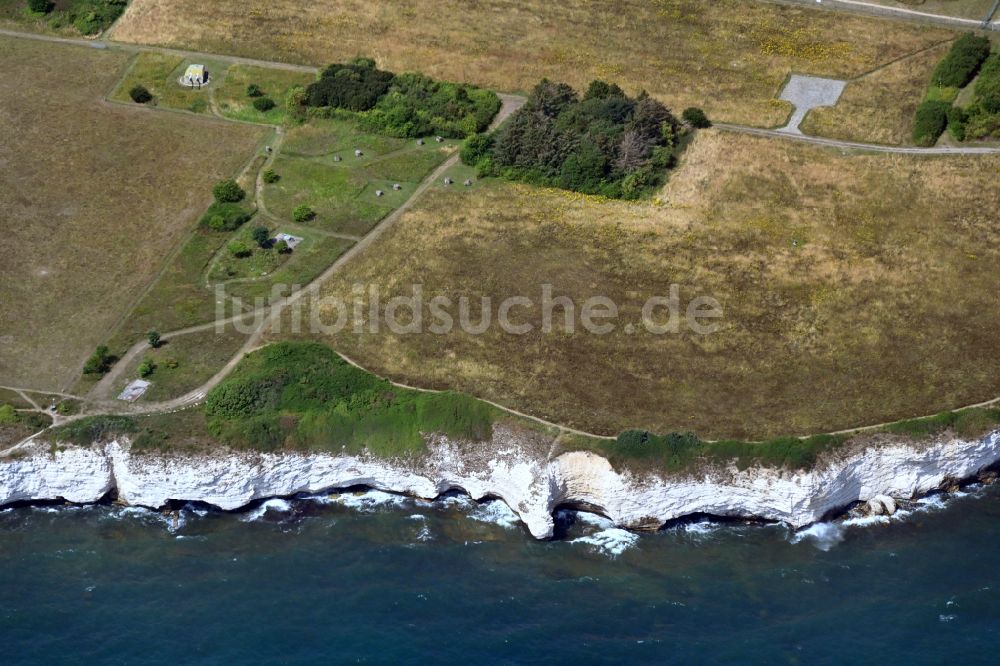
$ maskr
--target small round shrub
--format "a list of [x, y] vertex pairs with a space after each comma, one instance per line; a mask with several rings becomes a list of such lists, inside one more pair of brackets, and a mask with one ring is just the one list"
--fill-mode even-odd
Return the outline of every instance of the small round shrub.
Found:
[[228, 243], [227, 248], [231, 255], [238, 258], [247, 257], [251, 252], [251, 248], [243, 241], [239, 240], [235, 240]]
[[227, 225], [226, 220], [222, 215], [214, 215], [209, 219], [208, 224], [209, 228], [215, 231], [221, 231], [226, 230]]
[[2, 404], [0, 407], [0, 425], [13, 425], [19, 423], [19, 417], [14, 407], [8, 404]]
[[711, 122], [703, 110], [696, 107], [689, 107], [683, 111], [682, 116], [684, 120], [694, 128], [706, 128], [711, 127]]
[[273, 169], [266, 169], [263, 174], [263, 181], [267, 184], [272, 184], [278, 182], [280, 179], [280, 175], [276, 173]]
[[252, 232], [252, 238], [261, 248], [267, 245], [270, 239], [270, 234], [268, 228], [263, 226], [256, 226]]
[[254, 83], [252, 83], [247, 86], [246, 93], [247, 96], [253, 98], [262, 97], [264, 94], [260, 86]]
[[315, 218], [315, 213], [308, 205], [300, 205], [293, 210], [293, 218], [295, 222], [301, 223], [309, 221]]
[[129, 96], [135, 103], [144, 104], [152, 101], [153, 97], [148, 89], [141, 85], [135, 85], [129, 92]]
[[216, 201], [220, 203], [233, 203], [241, 201], [245, 198], [246, 193], [232, 178], [218, 182], [214, 187], [213, 192]]
[[274, 248], [277, 253], [282, 254], [286, 254], [291, 251], [286, 241], [280, 240], [275, 244]]
[[260, 112], [267, 112], [276, 107], [276, 103], [269, 97], [263, 96], [254, 99], [252, 103], [255, 109]]
[[142, 378], [146, 378], [152, 375], [155, 370], [156, 366], [154, 362], [150, 359], [145, 359], [140, 365], [138, 369], [139, 373]]

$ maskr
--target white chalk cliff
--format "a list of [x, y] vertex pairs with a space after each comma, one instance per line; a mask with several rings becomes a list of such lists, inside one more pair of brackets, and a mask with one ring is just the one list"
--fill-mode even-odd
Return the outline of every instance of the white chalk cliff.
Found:
[[1000, 460], [1000, 430], [971, 441], [949, 436], [918, 444], [887, 436], [828, 455], [810, 473], [758, 468], [713, 470], [671, 477], [616, 472], [606, 459], [589, 452], [567, 452], [550, 458], [548, 440], [537, 434], [497, 425], [491, 441], [477, 444], [455, 442], [439, 436], [428, 440], [429, 454], [417, 460], [388, 461], [374, 458], [324, 453], [223, 453], [187, 456], [145, 452], [132, 454], [128, 440], [53, 451], [46, 442], [31, 442], [0, 460], [0, 503], [56, 499], [79, 503], [96, 502], [113, 489], [128, 504], [157, 508], [172, 500], [202, 501], [230, 511], [258, 499], [322, 492], [359, 485], [430, 499], [448, 490], [463, 489], [476, 499], [501, 498], [519, 515], [533, 536], [544, 539], [553, 535], [553, 510], [563, 504], [583, 505], [604, 514], [622, 528], [653, 529], [670, 520], [698, 513], [779, 521], [802, 528], [856, 502], [882, 496], [910, 500], [956, 480], [969, 478]]

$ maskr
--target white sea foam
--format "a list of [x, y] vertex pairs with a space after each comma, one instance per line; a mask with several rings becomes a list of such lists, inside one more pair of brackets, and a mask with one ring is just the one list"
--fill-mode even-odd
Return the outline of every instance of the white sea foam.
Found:
[[504, 501], [500, 500], [491, 500], [479, 504], [472, 510], [468, 514], [469, 517], [477, 521], [496, 524], [508, 529], [514, 529], [520, 522], [519, 516], [510, 509]]
[[792, 543], [798, 543], [809, 540], [816, 548], [824, 551], [828, 551], [844, 539], [844, 529], [841, 524], [831, 523], [817, 523], [807, 528], [794, 533], [790, 539]]
[[403, 506], [408, 500], [403, 496], [376, 490], [370, 490], [358, 493], [349, 493], [330, 496], [331, 501], [356, 510], [364, 512], [374, 511], [383, 506]]
[[258, 520], [266, 515], [269, 511], [273, 511], [277, 513], [289, 513], [292, 509], [292, 505], [288, 501], [281, 499], [271, 499], [266, 501], [240, 519], [244, 522], [252, 522]]
[[609, 519], [598, 514], [582, 511], [577, 511], [572, 513], [574, 513], [576, 520], [582, 524], [602, 529], [610, 529], [614, 527], [614, 523]]
[[464, 495], [451, 495], [436, 499], [431, 503], [438, 508], [453, 508], [466, 509], [475, 506], [476, 502], [469, 497]]
[[619, 528], [608, 528], [590, 535], [577, 538], [569, 542], [573, 544], [585, 544], [614, 558], [619, 556], [637, 543], [639, 539], [638, 535]]
[[705, 519], [694, 522], [684, 523], [678, 526], [677, 529], [696, 540], [705, 540], [721, 530], [727, 529], [731, 532], [735, 531], [734, 526]]

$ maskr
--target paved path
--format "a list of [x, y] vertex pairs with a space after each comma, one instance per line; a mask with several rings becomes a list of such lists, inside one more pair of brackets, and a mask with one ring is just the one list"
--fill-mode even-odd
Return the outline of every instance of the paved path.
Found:
[[924, 148], [891, 146], [833, 139], [808, 135], [775, 129], [768, 129], [723, 123], [717, 123], [714, 127], [726, 131], [774, 138], [778, 138], [843, 149], [896, 154], [921, 155], [975, 155], [1000, 154], [1000, 147], [975, 146], [959, 147], [951, 147], [947, 146]]
[[802, 5], [884, 17], [888, 18], [931, 23], [954, 29], [974, 29], [978, 28], [996, 30], [998, 24], [990, 22], [994, 12], [980, 19], [965, 18], [944, 15], [856, 0], [769, 0], [782, 4]]

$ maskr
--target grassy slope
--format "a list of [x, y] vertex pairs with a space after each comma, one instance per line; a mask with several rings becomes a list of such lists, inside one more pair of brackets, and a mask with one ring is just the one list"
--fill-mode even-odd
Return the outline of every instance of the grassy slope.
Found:
[[532, 335], [511, 336], [494, 329], [484, 335], [408, 335], [342, 333], [325, 340], [372, 370], [415, 385], [463, 390], [563, 424], [607, 434], [638, 426], [661, 432], [692, 430], [707, 438], [762, 438], [827, 431], [925, 414], [999, 395], [996, 321], [1000, 300], [995, 268], [1000, 246], [993, 231], [994, 183], [1000, 158], [855, 155], [789, 142], [709, 132], [698, 137], [657, 203], [612, 202], [499, 182], [482, 183], [471, 190], [435, 188], [392, 230], [327, 287], [326, 293], [349, 297], [353, 282], [379, 284], [383, 301], [421, 283], [427, 298], [438, 294], [494, 297], [525, 295], [539, 301], [542, 283], [581, 302], [592, 295], [608, 295], [620, 305], [622, 323], [638, 322], [641, 305], [649, 295], [666, 295], [672, 282], [680, 285], [683, 302], [701, 293], [716, 297], [724, 307], [723, 331], [712, 336], [627, 334], [620, 325], [610, 336], [539, 334], [539, 308], [514, 317], [537, 325]]
[[[109, 97], [113, 100], [126, 103], [133, 103], [128, 92], [137, 85], [145, 86], [152, 94], [154, 99], [149, 105], [198, 113], [208, 113], [210, 88], [194, 89], [180, 86], [177, 81], [191, 62], [181, 57], [157, 53], [145, 52], [136, 55], [121, 83]], [[220, 74], [209, 63], [208, 68], [213, 76]]]
[[[290, 89], [295, 86], [306, 86], [316, 78], [312, 74], [251, 66], [235, 65], [226, 70], [224, 79], [214, 92], [216, 102], [222, 114], [233, 119], [270, 124], [281, 124], [286, 120], [285, 99]], [[252, 106], [253, 99], [245, 95], [249, 84], [257, 84], [264, 94], [272, 99], [276, 107], [266, 112], [259, 111]]]
[[[549, 442], [537, 453], [553, 455], [584, 449], [606, 456], [617, 469], [671, 474], [734, 465], [742, 469], [758, 465], [789, 469], [809, 469], [828, 452], [870, 445], [872, 432], [849, 437], [821, 435], [804, 439], [782, 438], [756, 443], [733, 441], [705, 442], [690, 434], [661, 436], [628, 432], [614, 441], [566, 433], [504, 413], [467, 396], [453, 393], [430, 393], [400, 388], [345, 362], [322, 344], [285, 344], [272, 345], [247, 356], [221, 386], [210, 394], [206, 407], [141, 417], [90, 417], [55, 429], [49, 437], [57, 445], [83, 445], [124, 433], [132, 439], [134, 452], [199, 454], [218, 450], [222, 445], [241, 451], [304, 451], [357, 454], [365, 452], [384, 458], [417, 457], [426, 450], [426, 438], [429, 433], [445, 434], [457, 442], [476, 442], [487, 438], [494, 423], [534, 432]], [[950, 433], [967, 438], [977, 438], [1000, 424], [1000, 409], [977, 409], [892, 424], [881, 432], [919, 442]]]
[[[133, 380], [139, 378], [138, 366], [147, 359], [152, 360], [156, 367], [152, 375], [147, 378], [153, 384], [143, 397], [143, 401], [161, 401], [178, 397], [198, 387], [212, 377], [240, 348], [247, 338], [229, 326], [221, 334], [213, 330], [174, 338], [165, 338], [162, 346], [139, 357], [126, 370], [114, 391], [115, 395]], [[172, 369], [171, 362], [177, 363]]]
[[946, 31], [806, 8], [735, 0], [718, 0], [708, 9], [702, 0], [622, 0], [614, 3], [494, 0], [471, 3], [454, 0], [405, 0], [401, 2], [370, 2], [366, 0], [319, 0], [306, 4], [293, 0], [276, 0], [250, 8], [235, 0], [206, 3], [193, 0], [135, 0], [115, 28], [114, 37], [122, 41], [192, 47], [209, 51], [319, 64], [363, 54], [377, 55], [381, 64], [397, 71], [416, 70], [441, 79], [474, 83], [502, 91], [525, 91], [543, 77], [562, 79], [580, 88], [595, 78], [613, 79], [635, 94], [641, 87], [678, 109], [697, 104], [719, 119], [768, 126], [782, 124], [790, 108], [773, 100], [783, 80], [791, 71], [850, 78], [948, 37]]
[[2, 383], [54, 389], [63, 387], [78, 370], [82, 361], [158, 271], [165, 255], [190, 227], [208, 199], [213, 181], [234, 172], [263, 134], [260, 130], [172, 114], [152, 114], [146, 110], [103, 103], [100, 98], [113, 85], [126, 61], [124, 54], [0, 37], [0, 61], [4, 70], [20, 72], [0, 82], [0, 96], [5, 100], [0, 115], [0, 141], [4, 147], [0, 194], [0, 230], [13, 249], [0, 267], [0, 293], [5, 306], [0, 321]]

